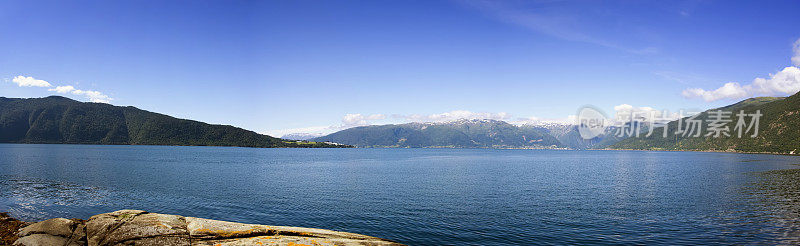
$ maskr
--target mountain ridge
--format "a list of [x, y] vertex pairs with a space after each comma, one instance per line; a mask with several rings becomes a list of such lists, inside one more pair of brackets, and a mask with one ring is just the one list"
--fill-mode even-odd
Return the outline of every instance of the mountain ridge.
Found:
[[321, 143], [307, 143], [285, 140], [228, 125], [215, 125], [192, 120], [176, 118], [168, 115], [147, 111], [131, 106], [118, 106], [102, 103], [81, 102], [59, 96], [51, 96], [42, 98], [12, 98], [0, 97], [0, 143], [74, 144], [146, 145], [210, 146], [266, 147], [342, 147], [337, 145]]
[[[330, 141], [354, 145], [360, 147], [442, 147], [465, 148], [558, 148], [581, 149], [629, 149], [652, 150], [725, 151], [790, 154], [800, 152], [800, 92], [788, 97], [757, 97], [745, 99], [729, 105], [704, 111], [727, 110], [736, 113], [742, 110], [751, 113], [759, 110], [764, 114], [759, 125], [760, 136], [750, 139], [701, 137], [697, 138], [686, 138], [671, 136], [667, 139], [657, 139], [664, 131], [656, 127], [650, 137], [635, 137], [619, 136], [615, 134], [617, 127], [611, 126], [598, 136], [592, 139], [582, 139], [575, 124], [545, 124], [515, 125], [502, 121], [485, 119], [477, 120], [462, 119], [446, 122], [430, 122], [364, 126], [346, 129], [321, 137], [310, 139], [316, 141]], [[506, 126], [502, 141], [488, 141], [485, 137], [482, 141], [471, 139], [477, 135], [467, 134], [457, 126], [468, 124], [475, 124], [479, 122]], [[519, 139], [527, 140], [527, 136], [534, 136], [545, 142], [539, 144], [519, 142]], [[668, 122], [669, 132], [674, 132], [678, 121]], [[423, 131], [430, 127], [443, 129], [432, 133]], [[640, 130], [646, 133], [650, 125], [643, 123]], [[708, 116], [699, 116], [698, 120], [706, 120]], [[431, 138], [439, 140], [425, 142]]]
[[355, 127], [336, 132], [325, 136], [309, 139], [313, 141], [327, 141], [353, 145], [359, 147], [409, 147], [413, 148], [436, 147], [463, 148], [561, 148], [565, 147], [555, 138], [536, 129], [521, 128], [503, 121], [483, 119], [463, 119], [449, 122], [416, 122], [401, 124], [377, 125]]
[[[504, 121], [487, 119], [462, 119], [445, 122], [416, 122], [400, 124], [360, 126], [301, 141], [293, 141], [277, 138], [228, 125], [215, 125], [143, 110], [132, 106], [115, 106], [110, 104], [82, 102], [59, 96], [39, 98], [12, 98], [0, 97], [0, 143], [57, 143], [84, 144], [161, 145], [267, 147], [347, 147], [351, 145], [359, 147], [404, 148], [544, 148], [599, 149], [681, 150], [698, 151], [727, 151], [765, 153], [797, 153], [800, 145], [800, 93], [787, 97], [762, 97], [750, 98], [725, 106], [704, 111], [704, 113], [717, 110], [754, 112], [758, 110], [764, 114], [759, 125], [760, 136], [751, 139], [727, 137], [718, 138], [706, 137], [689, 138], [678, 136], [659, 138], [663, 130], [656, 127], [651, 137], [619, 137], [614, 134], [616, 128], [610, 127], [601, 135], [592, 139], [581, 139], [576, 126], [570, 124], [514, 125]], [[668, 123], [668, 132], [675, 132], [677, 121]], [[698, 120], [706, 120], [708, 116], [699, 116]]]
[[[709, 137], [704, 134], [700, 137], [687, 137], [674, 135], [663, 138], [663, 128], [655, 129], [653, 135], [649, 137], [633, 138], [628, 138], [610, 146], [609, 149], [661, 150], [717, 151], [756, 153], [797, 154], [800, 147], [800, 92], [788, 97], [763, 97], [749, 98], [727, 106], [707, 110], [695, 119], [704, 120], [708, 119], [708, 112], [720, 110], [733, 112], [734, 125], [737, 119], [735, 114], [742, 110], [746, 113], [753, 113], [759, 110], [763, 116], [759, 119], [758, 136], [752, 138], [746, 135], [740, 138], [734, 132], [734, 128], [729, 129], [731, 136]], [[668, 134], [677, 130], [678, 121], [668, 122]]]

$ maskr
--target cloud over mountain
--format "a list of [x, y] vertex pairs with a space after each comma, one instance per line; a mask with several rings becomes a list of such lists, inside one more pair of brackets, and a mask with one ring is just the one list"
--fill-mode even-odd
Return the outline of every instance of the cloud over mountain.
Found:
[[714, 90], [707, 90], [699, 88], [690, 88], [683, 91], [682, 95], [687, 98], [701, 98], [706, 101], [710, 102], [725, 99], [740, 99], [753, 96], [776, 95], [788, 95], [800, 91], [800, 67], [787, 67], [775, 74], [771, 74], [769, 78], [755, 78], [751, 84], [743, 85], [736, 82], [728, 82], [721, 87]]
[[90, 102], [103, 103], [109, 103], [114, 99], [103, 93], [98, 91], [86, 90], [81, 90], [77, 89], [73, 86], [69, 85], [65, 86], [56, 86], [54, 89], [52, 84], [44, 80], [36, 79], [32, 77], [20, 76], [13, 77], [12, 82], [16, 84], [20, 87], [36, 87], [51, 88], [47, 90], [61, 94], [70, 94], [82, 96], [86, 97]]
[[729, 82], [716, 89], [710, 90], [699, 88], [689, 88], [683, 91], [682, 95], [687, 98], [699, 98], [708, 102], [726, 99], [740, 99], [748, 97], [759, 96], [790, 95], [800, 91], [800, 61], [800, 38], [793, 45], [793, 56], [791, 60], [794, 66], [789, 66], [774, 74], [770, 74], [769, 78], [756, 78], [750, 84], [742, 85], [737, 82]]

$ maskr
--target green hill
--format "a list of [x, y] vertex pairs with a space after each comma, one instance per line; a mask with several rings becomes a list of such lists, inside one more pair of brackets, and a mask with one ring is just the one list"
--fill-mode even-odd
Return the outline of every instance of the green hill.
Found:
[[433, 147], [474, 148], [541, 148], [564, 147], [557, 139], [537, 129], [527, 128], [521, 128], [502, 121], [490, 120], [460, 120], [446, 123], [413, 123], [394, 125], [363, 126], [343, 130], [326, 136], [310, 139], [314, 141], [327, 141], [353, 145], [360, 147], [410, 147], [414, 148]]
[[39, 143], [62, 144], [103, 144], [126, 145], [170, 145], [215, 146], [268, 147], [335, 147], [337, 146], [320, 143], [302, 143], [287, 141], [235, 127], [224, 125], [213, 125], [196, 121], [180, 119], [131, 107], [122, 107], [99, 103], [85, 103], [58, 96], [26, 99], [0, 97], [0, 143]]
[[[706, 120], [708, 116], [707, 112], [716, 110], [733, 111], [732, 122], [728, 124], [731, 136], [727, 137], [723, 136], [718, 138], [708, 137], [684, 137], [671, 134], [677, 129], [678, 121], [673, 121], [668, 124], [670, 135], [666, 138], [662, 137], [662, 128], [656, 129], [651, 137], [628, 138], [615, 144], [609, 148], [623, 149], [674, 150], [702, 150], [776, 153], [796, 153], [800, 148], [800, 93], [785, 98], [775, 97], [762, 97], [749, 99], [724, 107], [707, 111], [696, 119]], [[738, 117], [734, 115], [741, 110], [751, 114], [758, 110], [764, 115], [760, 118], [758, 137], [753, 138], [749, 136], [751, 132], [740, 139], [734, 129]], [[707, 133], [706, 124], [704, 124], [702, 135]]]

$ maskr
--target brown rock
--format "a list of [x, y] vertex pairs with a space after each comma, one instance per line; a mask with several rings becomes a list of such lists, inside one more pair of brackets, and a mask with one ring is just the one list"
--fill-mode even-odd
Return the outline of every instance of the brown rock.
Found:
[[186, 222], [182, 216], [161, 214], [153, 214], [138, 210], [124, 210], [111, 213], [96, 215], [90, 218], [86, 223], [88, 242], [88, 246], [103, 245], [128, 244], [134, 243], [138, 240], [152, 241], [153, 238], [160, 238], [171, 241], [175, 238], [184, 238], [188, 246], [188, 232], [186, 229]]
[[140, 210], [121, 210], [116, 212], [94, 215], [87, 221], [60, 219], [53, 219], [36, 223], [21, 230], [15, 245], [35, 246], [44, 245], [87, 245], [91, 246], [110, 245], [258, 245], [264, 244], [271, 245], [402, 245], [397, 243], [382, 239], [358, 234], [319, 229], [248, 224], [163, 214], [148, 213]]
[[81, 245], [85, 245], [87, 244], [86, 239], [85, 222], [80, 220], [80, 224], [76, 225], [75, 229], [74, 229], [72, 234], [69, 238], [70, 243], [71, 242], [75, 242]]
[[12, 245], [18, 238], [17, 233], [20, 228], [24, 227], [26, 223], [15, 219], [9, 216], [5, 213], [0, 213], [0, 245]]
[[196, 245], [253, 245], [261, 243], [271, 245], [287, 245], [291, 244], [310, 245], [402, 245], [384, 239], [351, 233], [320, 229], [296, 227], [258, 225], [222, 221], [190, 217], [185, 217], [188, 223], [187, 228], [192, 238], [196, 239], [193, 244]]
[[46, 234], [68, 238], [72, 235], [73, 230], [77, 224], [75, 221], [67, 219], [61, 218], [55, 218], [35, 223], [24, 228], [18, 233], [18, 237], [24, 237], [33, 234]]
[[13, 245], [16, 246], [46, 246], [57, 245], [78, 246], [83, 245], [76, 242], [69, 242], [68, 238], [46, 234], [34, 234], [19, 238]]

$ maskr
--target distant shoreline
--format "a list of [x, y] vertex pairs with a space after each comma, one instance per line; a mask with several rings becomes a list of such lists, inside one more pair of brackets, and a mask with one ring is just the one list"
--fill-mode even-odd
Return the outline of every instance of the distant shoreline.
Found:
[[796, 156], [800, 156], [800, 154], [796, 153], [794, 154], [790, 153], [770, 152], [747, 152], [743, 151], [713, 150], [682, 150], [650, 149], [615, 149], [605, 148], [603, 149], [592, 149], [594, 150], [617, 151], [621, 150], [630, 151], [654, 151], [677, 152], [701, 152], [722, 153], [726, 153], [749, 154], [762, 154], [777, 155]]
[[356, 148], [348, 145], [343, 145], [340, 147], [313, 147], [309, 146], [297, 147], [287, 147], [283, 146], [277, 147], [265, 147], [243, 146], [217, 145], [168, 145], [146, 144], [104, 144], [82, 143], [29, 143], [7, 142], [0, 142], [0, 144], [13, 144], [36, 145], [72, 145], [91, 146], [89, 145], [98, 146], [154, 146], [177, 147], [219, 147], [242, 148], [269, 149], [339, 149]]
[[677, 150], [655, 149], [614, 149], [610, 148], [594, 149], [549, 148], [532, 148], [516, 147], [502, 148], [480, 147], [448, 147], [442, 146], [420, 147], [261, 147], [239, 146], [226, 146], [204, 145], [158, 145], [136, 144], [102, 144], [80, 143], [24, 143], [0, 142], [0, 144], [13, 144], [36, 145], [68, 145], [91, 146], [152, 146], [175, 147], [215, 147], [238, 148], [267, 149], [485, 149], [508, 150], [563, 150], [586, 151], [639, 151], [672, 152], [697, 152], [720, 153], [753, 154], [779, 155], [790, 156], [800, 156], [798, 153], [793, 154], [789, 153], [771, 152], [754, 152], [734, 151], [712, 150]]

